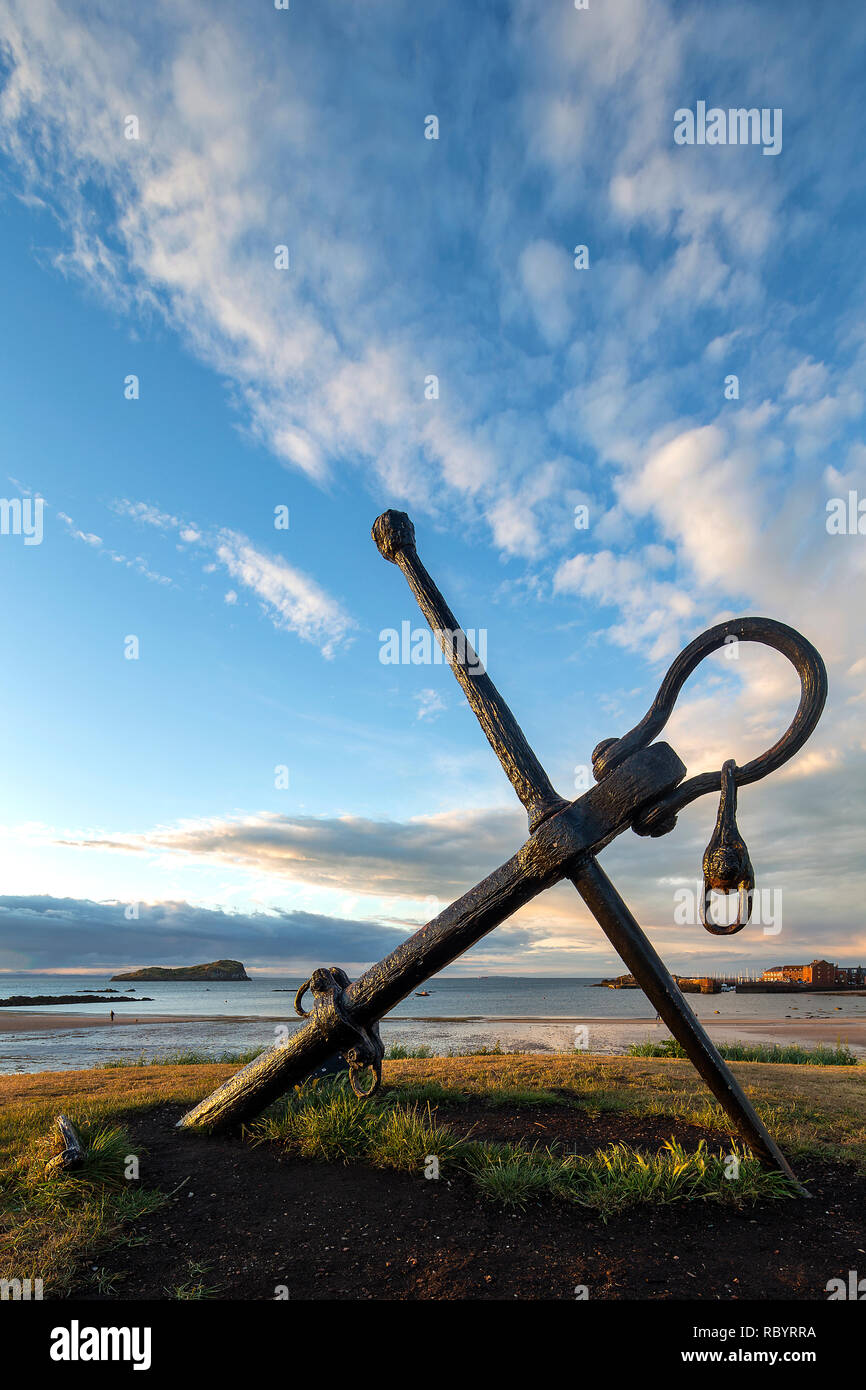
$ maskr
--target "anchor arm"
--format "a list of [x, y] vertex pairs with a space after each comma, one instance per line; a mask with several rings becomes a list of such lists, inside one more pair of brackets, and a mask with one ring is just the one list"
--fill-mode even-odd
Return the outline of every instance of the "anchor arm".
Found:
[[315, 1001], [310, 1020], [295, 1033], [248, 1064], [181, 1119], [179, 1127], [212, 1131], [242, 1124], [304, 1079], [332, 1054], [361, 1048], [361, 1060], [375, 1064], [368, 1036], [378, 1021], [421, 983], [446, 966], [542, 891], [578, 869], [585, 857], [600, 849], [630, 825], [641, 808], [672, 789], [685, 773], [682, 762], [668, 745], [661, 743], [640, 752], [559, 814], [551, 817], [533, 833], [518, 853], [349, 985], [342, 971], [316, 971], [310, 979]]
[[590, 858], [570, 879], [617, 952], [674, 1037], [680, 1042], [693, 1064], [736, 1128], [763, 1163], [782, 1172], [794, 1182], [801, 1196], [810, 1196], [800, 1183], [735, 1078], [683, 996], [664, 964], [615, 887], [594, 858]]

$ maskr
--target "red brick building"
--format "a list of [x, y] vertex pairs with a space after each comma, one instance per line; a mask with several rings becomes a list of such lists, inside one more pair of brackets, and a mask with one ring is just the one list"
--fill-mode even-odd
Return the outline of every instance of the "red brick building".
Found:
[[837, 984], [837, 966], [824, 960], [814, 960], [810, 963], [801, 965], [786, 965], [772, 968], [763, 972], [761, 981], [785, 983], [795, 983], [825, 987], [831, 987]]

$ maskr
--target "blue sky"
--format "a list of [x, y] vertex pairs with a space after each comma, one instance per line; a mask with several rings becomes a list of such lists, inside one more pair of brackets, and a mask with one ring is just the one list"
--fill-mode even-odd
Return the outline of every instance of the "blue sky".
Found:
[[[253, 969], [365, 964], [513, 853], [526, 834], [523, 813], [446, 667], [382, 664], [380, 631], [422, 622], [399, 573], [376, 554], [368, 528], [388, 505], [412, 513], [422, 556], [465, 626], [487, 631], [488, 668], [563, 795], [598, 739], [625, 732], [647, 708], [667, 663], [704, 626], [737, 613], [760, 612], [800, 627], [827, 659], [832, 694], [820, 729], [794, 764], [740, 796], [740, 820], [762, 886], [780, 892], [779, 932], [754, 927], [722, 944], [673, 918], [676, 889], [695, 883], [716, 807], [702, 800], [663, 841], [621, 837], [603, 861], [673, 968], [763, 965], [824, 955], [854, 964], [866, 954], [862, 904], [864, 536], [827, 534], [827, 500], [866, 493], [862, 244], [865, 122], [860, 92], [866, 20], [860, 5], [607, 3], [393, 4], [152, 3], [144, 7], [0, 0], [0, 216], [2, 295], [0, 437], [6, 498], [44, 498], [43, 543], [0, 535], [5, 662], [0, 970], [86, 968], [239, 956]], [[745, 648], [736, 663], [713, 658], [688, 685], [667, 735], [693, 771], [752, 756], [776, 740], [796, 706], [796, 677], [779, 656]], [[556, 889], [474, 950], [461, 971], [595, 974], [617, 965], [573, 890]], [[783, 148], [675, 145], [674, 112], [698, 103], [782, 110]], [[589, 268], [574, 269], [575, 246], [588, 247]]]

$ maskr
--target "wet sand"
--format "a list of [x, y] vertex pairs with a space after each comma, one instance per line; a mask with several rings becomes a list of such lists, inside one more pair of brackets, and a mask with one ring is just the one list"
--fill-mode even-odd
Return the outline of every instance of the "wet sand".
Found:
[[[652, 1017], [634, 1019], [588, 1018], [568, 1020], [496, 1019], [441, 1023], [432, 1027], [428, 1021], [406, 1025], [406, 1020], [386, 1020], [381, 1027], [386, 1042], [427, 1043], [435, 1052], [468, 1049], [497, 1042], [508, 1051], [572, 1052], [575, 1048], [588, 1053], [609, 1054], [624, 1053], [631, 1044], [664, 1040], [670, 1036], [666, 1025]], [[846, 1020], [829, 1018], [770, 1020], [755, 1018], [720, 1019], [703, 1017], [700, 1021], [715, 1043], [744, 1042], [834, 1046], [838, 1043], [849, 1046], [858, 1057], [866, 1057], [866, 1019]]]
[[[227, 1015], [145, 1015], [133, 1016], [117, 1013], [113, 1022], [107, 1013], [100, 1015], [89, 1015], [57, 1012], [43, 1013], [17, 1009], [13, 1011], [0, 1010], [0, 1034], [37, 1031], [65, 1031], [72, 1028], [115, 1027], [124, 1025], [175, 1024], [186, 1022], [235, 1021], [237, 1016]], [[244, 1016], [237, 1021], [248, 1021], [248, 1016]]]
[[[608, 1055], [623, 1054], [631, 1044], [669, 1039], [668, 1027], [653, 1017], [633, 1018], [584, 1018], [487, 1018], [423, 1020], [415, 1019], [385, 1019], [381, 1026], [385, 1044], [400, 1042], [410, 1046], [425, 1044], [435, 1053], [459, 1052], [497, 1044], [509, 1052], [582, 1052]], [[848, 1046], [859, 1058], [866, 1058], [866, 1018], [844, 1019], [840, 1017], [769, 1019], [753, 1017], [719, 1018], [705, 1015], [699, 1020], [715, 1043], [743, 1042], [834, 1046], [840, 1044]]]
[[[653, 1017], [635, 1018], [490, 1017], [486, 1016], [387, 1019], [382, 1022], [386, 1042], [425, 1043], [438, 1052], [495, 1043], [514, 1051], [572, 1051], [576, 1046], [588, 1052], [612, 1053], [624, 1051], [630, 1044], [669, 1037], [667, 1027]], [[866, 1018], [847, 1019], [839, 1017], [773, 1019], [750, 1017], [724, 1019], [704, 1016], [701, 1021], [715, 1042], [746, 1040], [770, 1043], [845, 1044], [866, 1057]], [[269, 1024], [286, 1022], [285, 1016], [215, 1015], [118, 1015], [112, 1024], [106, 1013], [100, 1015], [0, 1010], [0, 1035], [27, 1032], [159, 1025], [180, 1025], [188, 1023], [230, 1024], [234, 1023], [261, 1024], [265, 1033]]]

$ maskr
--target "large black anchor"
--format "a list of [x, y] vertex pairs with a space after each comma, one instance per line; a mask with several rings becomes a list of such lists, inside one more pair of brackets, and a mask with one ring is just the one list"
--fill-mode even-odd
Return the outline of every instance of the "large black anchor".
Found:
[[[827, 695], [824, 662], [809, 642], [793, 629], [770, 619], [749, 616], [719, 624], [696, 638], [673, 662], [648, 713], [630, 733], [603, 741], [592, 754], [596, 785], [572, 803], [559, 796], [417, 554], [413, 524], [404, 512], [387, 511], [374, 523], [373, 536], [382, 555], [401, 569], [491, 745], [528, 814], [530, 836], [514, 856], [351, 983], [339, 967], [316, 970], [308, 983], [315, 1001], [303, 1027], [238, 1072], [179, 1121], [183, 1127], [213, 1130], [246, 1122], [338, 1051], [348, 1059], [356, 1091], [371, 1095], [379, 1083], [382, 1055], [377, 1022], [413, 991], [545, 889], [567, 878], [589, 907], [608, 939], [743, 1137], [763, 1163], [796, 1180], [785, 1159], [615, 887], [598, 864], [596, 855], [628, 827], [642, 835], [661, 836], [674, 828], [678, 812], [697, 797], [716, 790], [721, 796], [717, 825], [704, 857], [704, 886], [701, 919], [717, 935], [743, 929], [749, 915], [755, 876], [735, 820], [736, 789], [770, 774], [796, 753], [815, 728]], [[705, 656], [733, 640], [763, 642], [789, 657], [801, 677], [801, 700], [790, 727], [769, 751], [740, 767], [728, 760], [722, 769], [685, 780], [686, 768], [669, 744], [654, 742], [670, 715], [681, 686]], [[707, 909], [712, 891], [740, 893], [738, 918], [730, 927], [715, 925]], [[371, 1068], [372, 1084], [362, 1088], [360, 1072]]]

